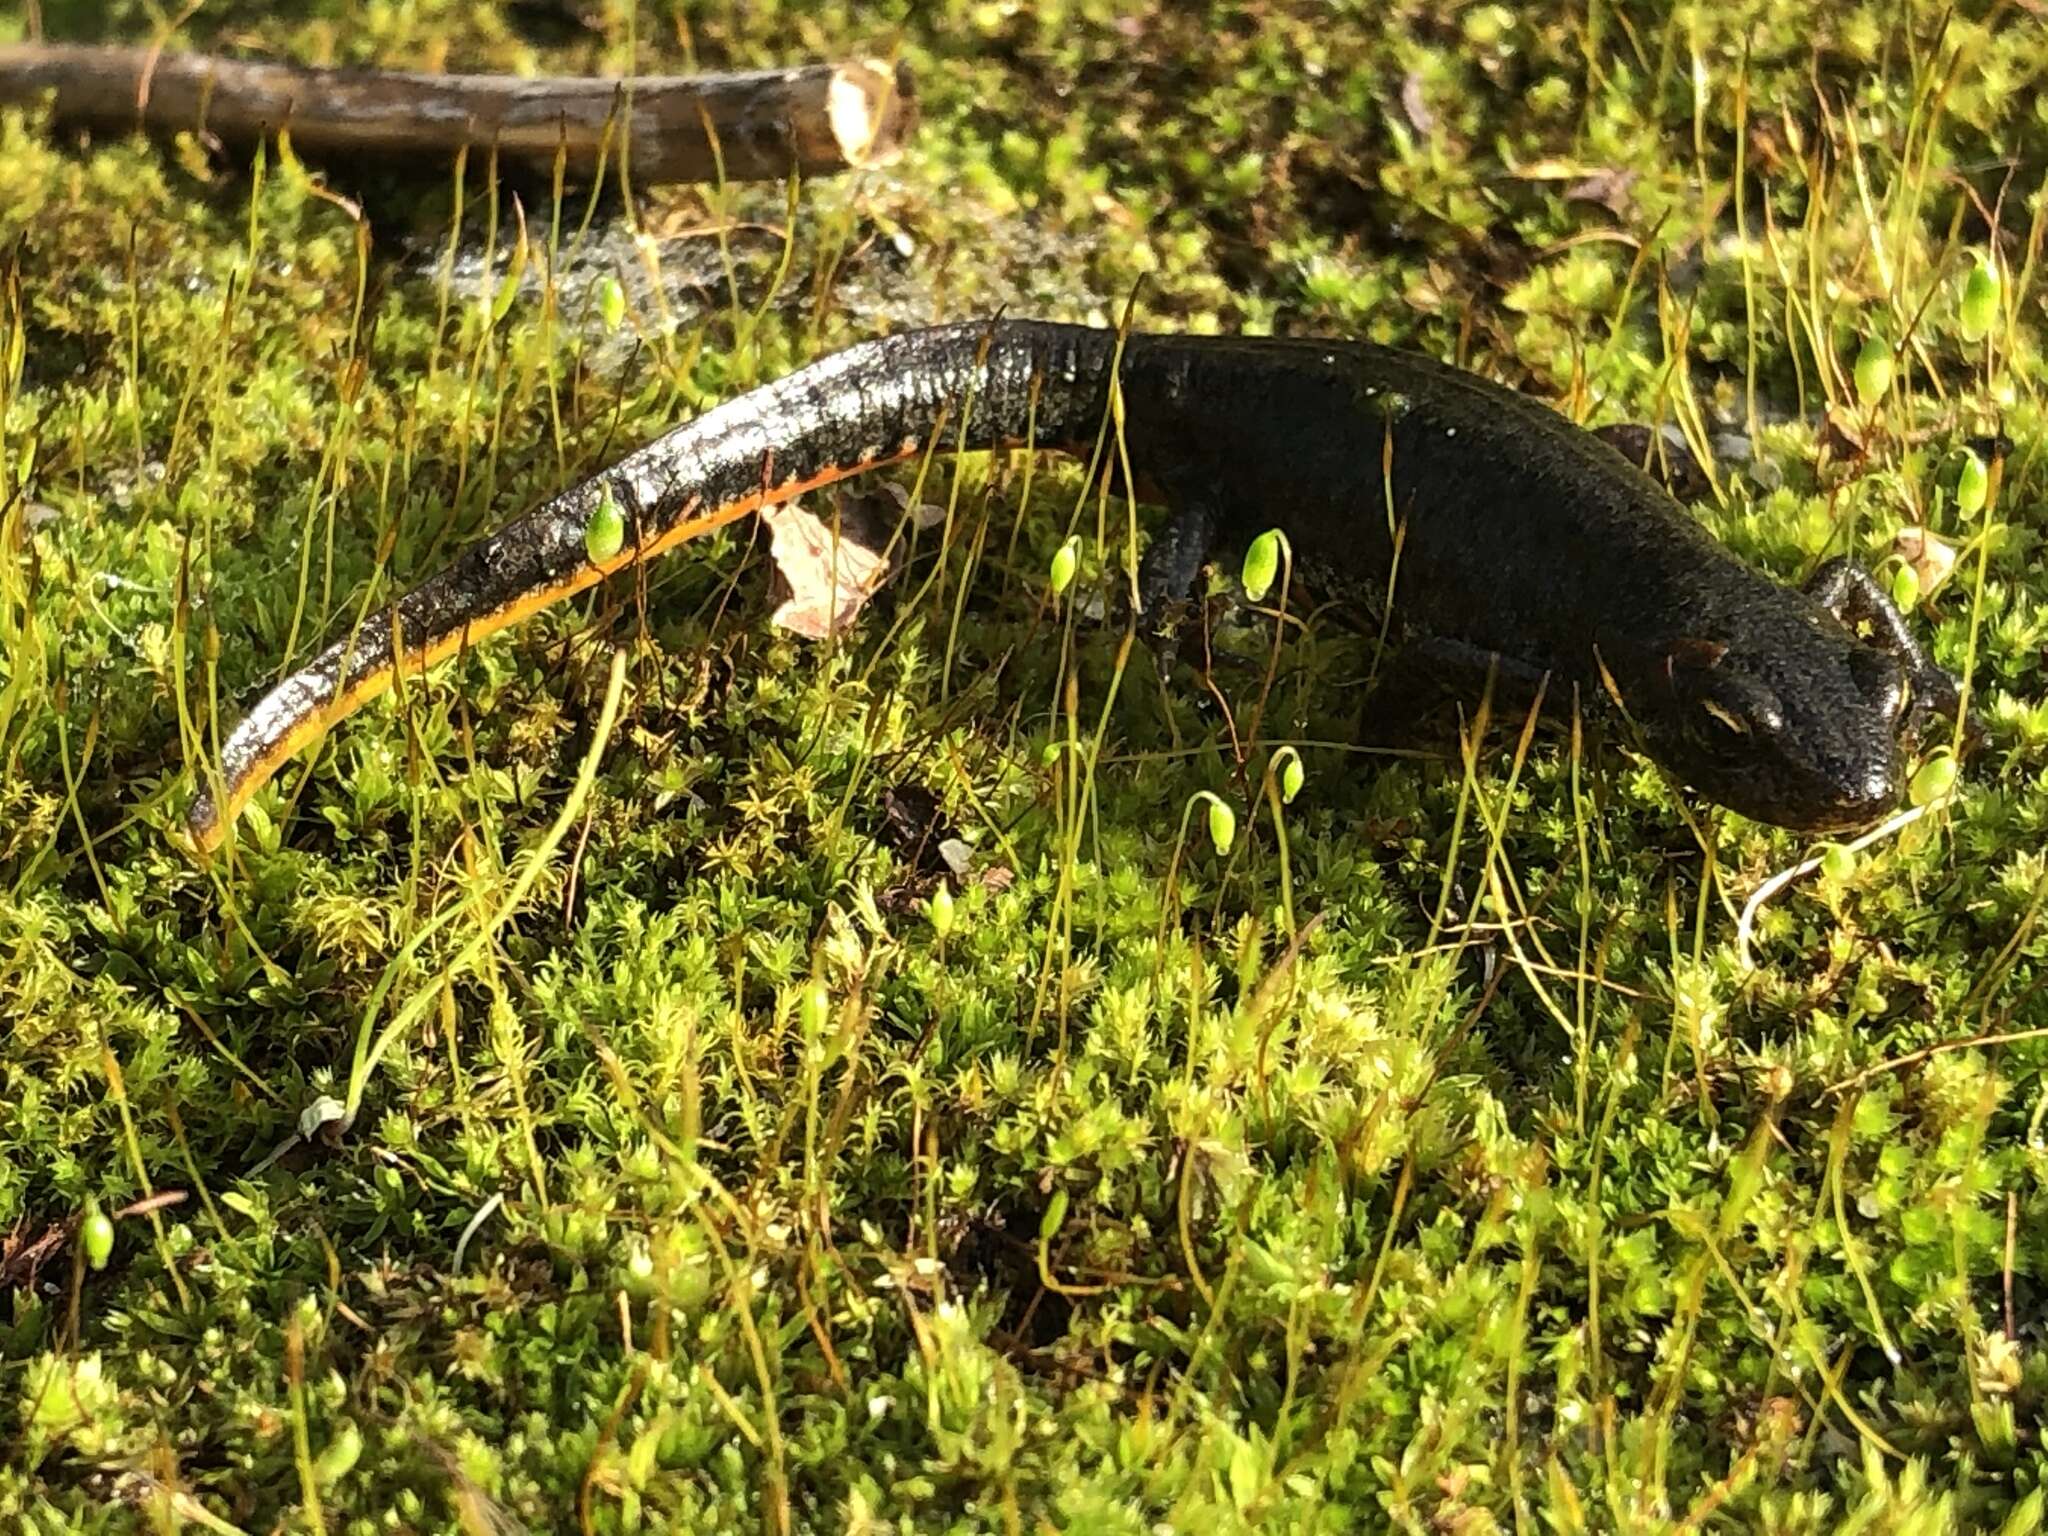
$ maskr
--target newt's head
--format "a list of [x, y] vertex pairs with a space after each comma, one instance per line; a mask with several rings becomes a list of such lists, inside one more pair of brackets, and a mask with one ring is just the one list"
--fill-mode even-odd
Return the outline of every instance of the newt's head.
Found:
[[1860, 639], [1818, 604], [1801, 600], [1745, 614], [1738, 633], [1721, 640], [1683, 639], [1667, 649], [1660, 672], [1626, 706], [1641, 728], [1648, 753], [1701, 793], [1751, 818], [1808, 833], [1838, 832], [1869, 826], [1897, 805], [1903, 785], [1902, 737], [1908, 734], [1911, 684], [1899, 658]]

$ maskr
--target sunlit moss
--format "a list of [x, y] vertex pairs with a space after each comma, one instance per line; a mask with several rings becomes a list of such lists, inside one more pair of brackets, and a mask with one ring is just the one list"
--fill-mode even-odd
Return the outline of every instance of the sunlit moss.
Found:
[[[287, 9], [235, 0], [194, 15], [180, 39], [333, 63], [582, 71], [732, 67], [897, 48], [918, 72], [926, 130], [896, 168], [802, 190], [782, 286], [782, 188], [642, 192], [635, 243], [611, 195], [579, 240], [584, 202], [468, 164], [452, 261], [453, 178], [247, 160], [0, 120], [0, 251], [23, 297], [2, 301], [0, 433], [0, 1361], [0, 1520], [55, 1529], [185, 1520], [167, 1489], [246, 1530], [302, 1523], [310, 1487], [330, 1529], [809, 1529], [1660, 1528], [1677, 1521], [1818, 1532], [1858, 1512], [1958, 1532], [2038, 1519], [2040, 1132], [2043, 778], [2036, 328], [2024, 168], [1987, 232], [2006, 164], [2038, 146], [2041, 50], [2025, 27], [1853, 4], [1808, 16], [1509, 6], [1007, 4], [563, 7], [414, 0]], [[167, 840], [217, 720], [479, 532], [709, 402], [859, 334], [990, 310], [1115, 320], [1168, 328], [1325, 331], [1417, 346], [1543, 394], [1587, 421], [1675, 421], [1720, 455], [1716, 534], [1788, 581], [1830, 552], [1881, 560], [1906, 526], [1957, 544], [1957, 573], [1913, 618], [1971, 682], [1992, 738], [1948, 809], [1764, 908], [1741, 971], [1729, 908], [1810, 848], [1721, 819], [1711, 888], [1666, 781], [1610, 742], [1541, 736], [1525, 766], [1395, 763], [1343, 750], [1375, 641], [1327, 616], [1281, 630], [1215, 591], [1213, 688], [1117, 663], [1122, 547], [1100, 548], [1081, 473], [1042, 462], [1015, 542], [1020, 474], [937, 461], [922, 494], [959, 515], [943, 580], [933, 531], [854, 635], [820, 648], [771, 632], [766, 578], [734, 529], [489, 644], [347, 722], [261, 796], [229, 860], [199, 869]], [[490, 945], [472, 947], [559, 814], [595, 731], [613, 644], [632, 647], [625, 711], [579, 820]], [[356, 1119], [270, 1160], [312, 1104], [345, 1091], [358, 1031], [416, 1004]], [[42, 0], [49, 33], [146, 41], [164, 18], [141, 0]], [[1957, 515], [1955, 448], [2000, 430], [2020, 446], [1975, 517]], [[115, 1224], [112, 1264], [71, 1290], [71, 1223], [94, 1199]], [[1304, 786], [1284, 809], [1292, 914], [1259, 772], [1296, 741]], [[1848, 363], [1873, 333], [1898, 341], [1891, 387], [1865, 408]], [[1231, 805], [1235, 836], [1177, 843], [1170, 809]], [[1968, 272], [1997, 245], [1996, 323], [1962, 315]], [[1080, 505], [1073, 585], [1044, 592]]]

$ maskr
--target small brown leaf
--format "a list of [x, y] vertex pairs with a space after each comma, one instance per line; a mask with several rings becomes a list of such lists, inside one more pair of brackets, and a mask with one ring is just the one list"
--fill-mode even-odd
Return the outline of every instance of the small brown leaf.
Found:
[[1820, 439], [1822, 449], [1830, 458], [1851, 460], [1861, 458], [1866, 451], [1866, 444], [1860, 428], [1846, 412], [1831, 406], [1825, 412]]
[[835, 522], [824, 521], [798, 503], [764, 510], [761, 515], [770, 532], [770, 553], [790, 593], [770, 618], [774, 625], [810, 639], [824, 639], [849, 624], [888, 577], [888, 561], [878, 552], [887, 539], [876, 535], [870, 518], [853, 515], [858, 503], [847, 497], [839, 500]]
[[1639, 175], [1633, 169], [1601, 168], [1569, 186], [1564, 193], [1565, 200], [1599, 204], [1617, 215], [1624, 215], [1630, 207], [1632, 189]]
[[1908, 526], [1900, 529], [1894, 539], [1894, 551], [1916, 574], [1920, 594], [1931, 595], [1949, 579], [1957, 559], [1956, 549], [1924, 527]]

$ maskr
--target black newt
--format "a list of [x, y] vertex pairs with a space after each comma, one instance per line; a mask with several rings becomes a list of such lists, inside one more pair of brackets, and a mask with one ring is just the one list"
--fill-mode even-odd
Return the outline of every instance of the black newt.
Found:
[[[1391, 632], [1407, 642], [1377, 683], [1367, 718], [1398, 716], [1430, 690], [1547, 683], [1550, 700], [1611, 698], [1634, 724], [1644, 751], [1692, 788], [1752, 818], [1814, 833], [1867, 826], [1898, 802], [1903, 748], [1931, 714], [1956, 712], [1957, 685], [1930, 661], [1867, 573], [1834, 560], [1802, 591], [1768, 580], [1719, 545], [1643, 470], [1542, 403], [1448, 365], [1374, 345], [1334, 340], [1129, 334], [1062, 324], [1003, 319], [911, 331], [853, 346], [699, 416], [472, 546], [378, 617], [277, 685], [229, 736], [217, 780], [190, 807], [187, 826], [197, 849], [217, 846], [237, 811], [284, 761], [390, 683], [619, 570], [776, 502], [922, 451], [944, 421], [944, 443], [982, 449], [1025, 444], [1085, 455], [1097, 444], [1115, 372], [1134, 474], [1174, 511], [1147, 551], [1138, 594], [1149, 617], [1189, 589], [1211, 549], [1282, 528], [1307, 579], [1373, 611], [1393, 603]], [[610, 559], [592, 559], [585, 528], [608, 496], [623, 515], [628, 537]]]

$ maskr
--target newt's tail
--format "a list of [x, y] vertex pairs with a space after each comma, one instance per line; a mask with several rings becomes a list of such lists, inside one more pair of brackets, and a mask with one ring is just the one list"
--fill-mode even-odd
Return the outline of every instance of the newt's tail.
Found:
[[[1067, 451], [1093, 442], [1105, 414], [1116, 343], [1113, 331], [1030, 321], [993, 321], [913, 331], [853, 346], [708, 412], [647, 444], [611, 468], [542, 504], [480, 543], [274, 687], [237, 726], [223, 747], [219, 774], [188, 809], [187, 832], [200, 852], [216, 847], [242, 806], [292, 756], [391, 684], [401, 669], [416, 672], [618, 570], [771, 505], [924, 450], [943, 429], [937, 446], [973, 450], [1024, 443]], [[609, 501], [623, 517], [627, 537], [618, 551], [597, 559], [588, 530], [593, 514]]]

